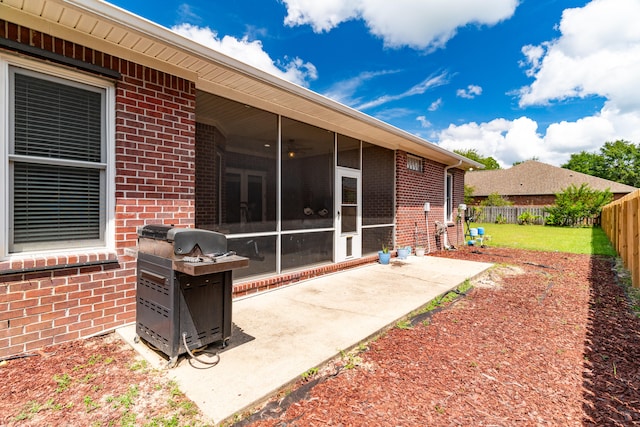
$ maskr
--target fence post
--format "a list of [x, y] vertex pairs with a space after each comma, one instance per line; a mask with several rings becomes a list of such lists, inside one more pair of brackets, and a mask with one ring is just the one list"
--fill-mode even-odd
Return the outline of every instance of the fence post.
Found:
[[638, 212], [640, 205], [639, 197], [635, 197], [630, 200], [630, 208], [631, 212], [629, 224], [630, 229], [628, 233], [630, 250], [629, 257], [630, 262], [627, 268], [630, 270], [632, 277], [632, 283], [636, 286], [640, 286], [640, 247], [639, 222], [640, 216]]
[[628, 206], [626, 201], [623, 201], [620, 205], [620, 218], [618, 231], [619, 237], [619, 241], [620, 253], [622, 258], [626, 265], [628, 265], [628, 242], [626, 238], [626, 228], [628, 216]]
[[631, 274], [633, 286], [640, 288], [640, 190], [638, 190], [622, 198], [603, 207], [601, 216], [602, 220], [601, 225], [616, 251]]

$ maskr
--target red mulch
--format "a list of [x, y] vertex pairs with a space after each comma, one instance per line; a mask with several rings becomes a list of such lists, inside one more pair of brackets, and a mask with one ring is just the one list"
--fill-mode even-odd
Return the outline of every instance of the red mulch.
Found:
[[294, 399], [287, 397], [284, 404], [277, 401], [240, 424], [255, 426], [513, 426], [621, 426], [640, 425], [640, 321], [631, 313], [622, 287], [618, 286], [612, 258], [491, 248], [466, 248], [436, 255], [440, 256], [498, 263], [497, 267], [473, 283], [477, 286], [465, 297], [408, 330], [395, 328], [371, 343], [359, 356], [363, 361], [354, 369], [338, 368], [339, 374], [316, 379], [319, 383]]
[[[414, 318], [412, 329], [394, 328], [367, 345], [364, 351], [336, 361], [309, 378], [301, 381], [237, 426], [513, 426], [640, 426], [640, 320], [632, 314], [622, 287], [617, 282], [612, 258], [491, 248], [466, 248], [434, 255], [497, 263], [496, 267], [473, 282], [474, 289], [444, 309]], [[185, 412], [186, 398], [175, 395], [162, 372], [134, 368], [138, 360], [133, 351], [112, 335], [44, 349], [51, 357], [41, 355], [8, 361], [0, 370], [0, 426], [68, 425], [73, 426], [142, 425], [169, 425], [175, 415], [178, 425], [202, 425], [202, 418], [193, 411]], [[132, 406], [127, 408], [121, 399], [133, 385], [139, 390]], [[69, 387], [60, 391], [54, 376], [69, 375]]]
[[[114, 334], [52, 346], [27, 357], [8, 360], [0, 369], [0, 426], [79, 426], [137, 426], [202, 425], [194, 423], [202, 418], [195, 405], [175, 389], [173, 384], [161, 372], [150, 369], [137, 355], [134, 350]], [[175, 418], [177, 424], [163, 424]]]

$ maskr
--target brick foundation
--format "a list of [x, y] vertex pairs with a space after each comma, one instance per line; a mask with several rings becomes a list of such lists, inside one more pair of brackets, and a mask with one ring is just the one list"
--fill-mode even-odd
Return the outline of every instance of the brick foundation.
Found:
[[246, 296], [269, 290], [271, 290], [289, 285], [305, 280], [326, 274], [334, 273], [378, 261], [378, 255], [372, 255], [349, 261], [316, 267], [310, 269], [287, 273], [258, 280], [249, 280], [245, 282], [234, 283], [233, 292], [234, 298]]

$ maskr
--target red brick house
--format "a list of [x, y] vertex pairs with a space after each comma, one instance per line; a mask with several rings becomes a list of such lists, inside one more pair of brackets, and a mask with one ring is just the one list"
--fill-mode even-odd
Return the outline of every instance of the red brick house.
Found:
[[479, 204], [491, 194], [496, 193], [507, 199], [516, 206], [547, 206], [555, 204], [555, 194], [559, 193], [572, 185], [579, 187], [583, 184], [587, 184], [590, 188], [601, 191], [608, 189], [612, 192], [616, 200], [636, 190], [634, 187], [536, 161], [530, 160], [506, 169], [468, 172], [465, 177], [465, 183], [473, 188], [474, 204]]
[[[230, 248], [251, 259], [248, 269], [234, 271], [234, 295], [239, 296], [374, 260], [382, 244], [393, 246], [416, 245], [416, 226], [435, 250], [434, 221], [449, 222], [456, 231], [454, 207], [463, 201], [464, 171], [480, 165], [362, 113], [222, 55], [130, 13], [98, 0], [0, 0], [0, 85], [2, 144], [0, 155], [2, 196], [0, 227], [0, 358], [107, 331], [135, 320], [137, 229], [146, 224], [170, 224], [214, 230], [226, 234]], [[425, 224], [424, 203], [430, 203], [429, 224]]]

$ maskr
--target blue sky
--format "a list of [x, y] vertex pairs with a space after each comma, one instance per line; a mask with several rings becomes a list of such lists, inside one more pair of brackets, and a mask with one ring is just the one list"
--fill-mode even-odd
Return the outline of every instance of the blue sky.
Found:
[[504, 167], [533, 157], [558, 166], [580, 150], [597, 152], [605, 142], [623, 139], [640, 144], [640, 24], [640, 0], [333, 0], [154, 0], [109, 0], [116, 5], [242, 61], [310, 89], [448, 149], [476, 149], [481, 155], [494, 157]]

